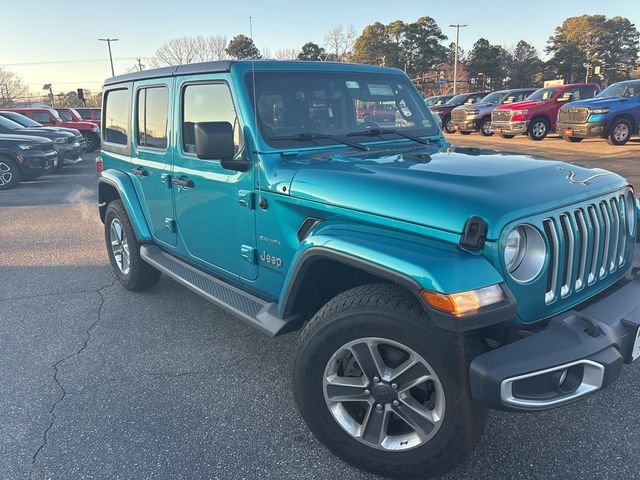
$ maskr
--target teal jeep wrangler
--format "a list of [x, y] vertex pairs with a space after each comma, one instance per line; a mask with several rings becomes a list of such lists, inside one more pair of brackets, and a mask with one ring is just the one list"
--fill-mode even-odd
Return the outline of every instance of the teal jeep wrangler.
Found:
[[[407, 76], [396, 69], [320, 62], [237, 61], [196, 64], [142, 71], [108, 79], [104, 85], [99, 203], [108, 253], [115, 275], [126, 289], [141, 290], [153, 286], [163, 273], [271, 336], [302, 329], [291, 365], [294, 396], [303, 418], [321, 441], [336, 454], [361, 468], [385, 475], [410, 478], [437, 475], [458, 464], [479, 440], [490, 408], [521, 412], [538, 411], [572, 403], [609, 385], [640, 353], [640, 281], [632, 270], [637, 224], [636, 198], [627, 180], [604, 170], [447, 145], [432, 114]], [[357, 111], [393, 110], [393, 115], [362, 118]]]

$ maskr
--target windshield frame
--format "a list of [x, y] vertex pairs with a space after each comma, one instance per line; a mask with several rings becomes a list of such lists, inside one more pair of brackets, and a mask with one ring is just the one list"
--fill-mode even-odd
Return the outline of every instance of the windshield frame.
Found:
[[[402, 74], [392, 73], [372, 73], [364, 71], [333, 70], [329, 71], [288, 70], [263, 70], [254, 72], [257, 80], [262, 76], [292, 75], [299, 76], [306, 75], [312, 78], [323, 77], [334, 78], [338, 80], [362, 82], [366, 78], [369, 85], [375, 84], [376, 80], [380, 83], [386, 82], [399, 84], [405, 90], [404, 97], [410, 99], [415, 113], [421, 114], [417, 121], [428, 121], [432, 125], [423, 127], [388, 127], [419, 137], [433, 137], [441, 135], [436, 118], [430, 111], [419, 92], [409, 78]], [[265, 130], [263, 123], [256, 114], [254, 108], [254, 99], [253, 76], [251, 70], [244, 73], [244, 85], [249, 102], [251, 123], [257, 127], [255, 134], [259, 135], [263, 143], [269, 147], [278, 150], [334, 147], [339, 146], [344, 148], [344, 144], [332, 138], [308, 138], [282, 139], [274, 140], [270, 137], [288, 135], [271, 134]], [[353, 127], [344, 131], [319, 129], [315, 131], [311, 128], [304, 134], [322, 135], [328, 137], [348, 137], [361, 144], [386, 143], [409, 140], [399, 134], [389, 134], [387, 138], [381, 139], [364, 133], [360, 136], [361, 127], [356, 123]], [[354, 104], [355, 121], [357, 122], [357, 108]], [[381, 99], [377, 101], [384, 105], [385, 100]], [[300, 132], [290, 132], [294, 136]], [[256, 84], [259, 93], [261, 87]]]

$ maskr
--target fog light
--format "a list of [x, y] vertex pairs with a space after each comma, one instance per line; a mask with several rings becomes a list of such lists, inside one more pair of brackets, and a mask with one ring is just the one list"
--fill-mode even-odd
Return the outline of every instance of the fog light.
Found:
[[488, 287], [451, 294], [445, 294], [423, 290], [422, 293], [423, 298], [434, 308], [456, 315], [463, 315], [477, 310], [482, 307], [498, 303], [504, 301], [504, 294], [499, 285], [493, 285]]

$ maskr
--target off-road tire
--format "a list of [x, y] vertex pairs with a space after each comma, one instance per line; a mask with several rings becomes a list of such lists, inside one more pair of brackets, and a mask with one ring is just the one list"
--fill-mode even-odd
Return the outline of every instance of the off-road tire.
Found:
[[[120, 199], [109, 203], [105, 214], [104, 231], [107, 250], [113, 271], [119, 282], [127, 289], [133, 291], [139, 291], [147, 289], [156, 284], [160, 280], [161, 272], [150, 265], [143, 260], [140, 255], [140, 244], [137, 239], [127, 213]], [[129, 270], [125, 274], [119, 267], [115, 257], [111, 242], [111, 235], [110, 231], [112, 223], [114, 219], [118, 220], [126, 237], [129, 249]]]
[[[301, 333], [296, 348], [292, 372], [292, 382], [296, 403], [306, 423], [323, 444], [340, 457], [364, 470], [397, 478], [425, 478], [440, 475], [460, 463], [479, 441], [486, 422], [487, 409], [471, 401], [468, 373], [470, 361], [483, 351], [482, 343], [477, 337], [451, 333], [435, 327], [430, 321], [416, 298], [403, 288], [390, 284], [372, 284], [357, 287], [342, 293], [331, 300], [314, 316]], [[366, 337], [379, 337], [401, 343], [418, 353], [428, 362], [439, 378], [445, 394], [446, 408], [442, 423], [436, 434], [427, 442], [408, 450], [394, 451], [375, 449], [357, 440], [340, 427], [328, 408], [324, 396], [323, 384], [324, 370], [331, 356], [349, 341]]]
[[[628, 119], [624, 118], [619, 118], [614, 120], [611, 124], [607, 137], [607, 141], [610, 145], [619, 146], [625, 145], [629, 140], [632, 134], [633, 128], [631, 123]], [[626, 136], [622, 137], [618, 131], [621, 128], [626, 128]]]
[[18, 164], [14, 159], [6, 155], [0, 155], [0, 174], [3, 178], [0, 178], [0, 190], [9, 190], [19, 184], [22, 178], [22, 173]]

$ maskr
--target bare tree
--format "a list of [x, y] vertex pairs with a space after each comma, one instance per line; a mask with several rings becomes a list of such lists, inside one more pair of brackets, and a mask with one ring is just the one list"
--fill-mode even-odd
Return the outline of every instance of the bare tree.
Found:
[[299, 50], [298, 50], [294, 48], [289, 48], [287, 49], [281, 49], [276, 51], [275, 54], [275, 58], [279, 60], [295, 60], [298, 58]]
[[341, 25], [339, 25], [329, 31], [325, 38], [325, 44], [327, 52], [333, 60], [342, 62], [346, 60], [358, 35], [353, 25], [350, 25], [346, 28]]
[[17, 99], [29, 97], [29, 92], [27, 87], [18, 75], [0, 66], [0, 107], [11, 106]]
[[261, 51], [262, 58], [267, 59], [273, 59], [274, 57], [270, 49], [268, 48], [262, 48]]
[[151, 61], [152, 66], [157, 67], [161, 66], [185, 64], [215, 60], [220, 60], [228, 58], [225, 49], [227, 45], [227, 39], [223, 36], [218, 35], [209, 37], [199, 36], [190, 36], [174, 38], [169, 40], [156, 50], [155, 54]]

